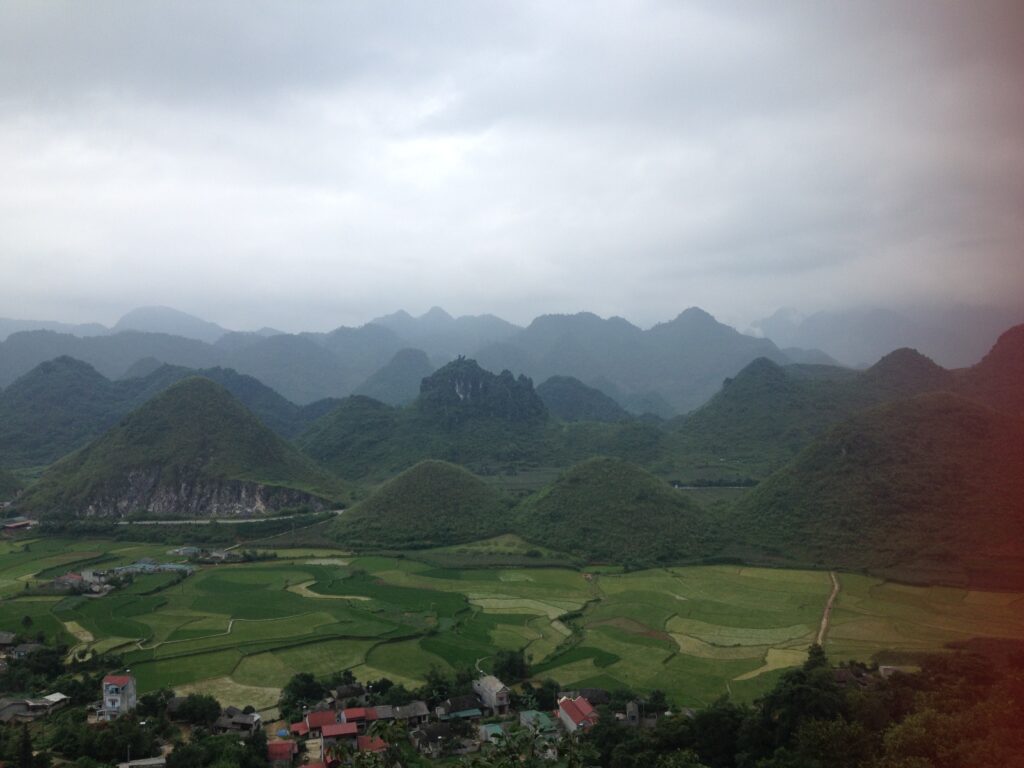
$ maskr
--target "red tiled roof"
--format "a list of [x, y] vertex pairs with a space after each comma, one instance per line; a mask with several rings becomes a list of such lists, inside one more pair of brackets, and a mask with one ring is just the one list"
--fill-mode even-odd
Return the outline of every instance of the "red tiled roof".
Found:
[[352, 708], [347, 708], [342, 711], [342, 717], [345, 722], [349, 722], [357, 720], [365, 720], [367, 717], [367, 709], [360, 707], [354, 707]]
[[271, 741], [267, 743], [267, 757], [268, 761], [272, 761], [285, 760], [290, 761], [293, 755], [297, 753], [297, 746], [295, 742], [289, 741]]
[[308, 734], [309, 730], [309, 726], [303, 721], [298, 722], [290, 724], [290, 729], [291, 733], [302, 736]]
[[575, 699], [574, 703], [580, 711], [584, 717], [588, 717], [593, 714], [596, 714], [594, 709], [589, 700], [581, 696]]
[[336, 712], [329, 710], [321, 710], [310, 712], [306, 717], [306, 722], [310, 729], [322, 728], [324, 725], [333, 724], [338, 722]]
[[381, 737], [361, 735], [357, 739], [357, 743], [358, 751], [363, 752], [382, 752], [387, 750], [388, 745]]
[[104, 685], [110, 684], [111, 685], [123, 686], [127, 685], [131, 682], [132, 678], [130, 675], [106, 675], [103, 680]]
[[358, 727], [356, 723], [339, 723], [322, 726], [322, 735], [326, 738], [332, 738], [340, 736], [355, 736], [358, 732]]
[[575, 700], [564, 698], [558, 702], [560, 708], [569, 718], [574, 723], [579, 727], [585, 723], [594, 723], [599, 717], [588, 700], [582, 697], [577, 697]]

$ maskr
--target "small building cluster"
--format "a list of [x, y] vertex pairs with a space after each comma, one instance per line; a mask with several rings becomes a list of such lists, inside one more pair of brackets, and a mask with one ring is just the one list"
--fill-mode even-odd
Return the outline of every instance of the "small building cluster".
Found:
[[203, 564], [216, 564], [238, 562], [242, 562], [245, 558], [241, 553], [233, 550], [215, 549], [193, 546], [182, 546], [170, 551], [170, 554], [183, 557], [194, 563]]
[[159, 563], [154, 560], [146, 558], [131, 564], [104, 570], [84, 569], [80, 571], [64, 573], [41, 587], [41, 591], [63, 593], [83, 594], [87, 596], [101, 596], [110, 592], [125, 579], [138, 575], [162, 573], [176, 573], [186, 577], [195, 571], [193, 566], [176, 563]]
[[[27, 532], [38, 523], [33, 519], [20, 516], [16, 516], [4, 520], [0, 529], [4, 536], [11, 537]], [[0, 510], [5, 509], [12, 503], [8, 501], [0, 502]]]
[[[482, 675], [472, 683], [473, 693], [449, 698], [430, 708], [425, 701], [415, 700], [396, 706], [367, 706], [368, 693], [360, 684], [339, 687], [328, 697], [268, 744], [268, 760], [278, 768], [290, 768], [300, 751], [298, 744], [305, 741], [309, 753], [321, 755], [320, 762], [308, 762], [309, 768], [332, 768], [339, 765], [344, 755], [360, 752], [386, 751], [390, 745], [378, 733], [400, 734], [424, 756], [435, 758], [453, 754], [467, 754], [501, 741], [510, 729], [518, 727], [529, 728], [538, 734], [551, 756], [557, 755], [558, 736], [563, 732], [573, 733], [591, 728], [599, 718], [593, 703], [579, 692], [562, 692], [555, 710], [548, 712], [534, 710], [512, 711], [511, 690], [494, 675]], [[608, 692], [590, 688], [590, 694], [606, 703], [609, 699]]]

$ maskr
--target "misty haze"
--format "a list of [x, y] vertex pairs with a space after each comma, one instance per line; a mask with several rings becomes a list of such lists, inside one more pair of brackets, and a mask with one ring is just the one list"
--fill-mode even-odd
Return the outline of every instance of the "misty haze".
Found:
[[1014, 3], [620, 3], [134, 3], [13, 0], [0, 6], [0, 749], [0, 764], [22, 768], [429, 768], [1007, 768], [1024, 755], [1024, 193], [1024, 12]]

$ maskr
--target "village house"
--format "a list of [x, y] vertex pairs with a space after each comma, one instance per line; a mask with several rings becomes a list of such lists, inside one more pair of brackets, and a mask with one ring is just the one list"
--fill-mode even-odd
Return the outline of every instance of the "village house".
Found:
[[429, 710], [426, 703], [419, 700], [403, 705], [393, 707], [393, 715], [395, 720], [404, 724], [408, 727], [420, 725], [427, 722], [430, 716]]
[[492, 715], [503, 715], [508, 712], [510, 691], [498, 678], [492, 675], [486, 675], [472, 682], [473, 689], [479, 698], [484, 708]]
[[292, 741], [268, 741], [267, 746], [267, 758], [268, 762], [272, 768], [290, 768], [298, 752], [298, 746], [296, 742]]
[[449, 723], [432, 723], [413, 730], [411, 734], [412, 743], [419, 752], [428, 757], [436, 759], [443, 756], [447, 745], [453, 736], [452, 728]]
[[126, 762], [121, 762], [117, 764], [117, 768], [164, 768], [166, 765], [166, 757], [162, 756], [136, 759]]
[[0, 651], [5, 651], [15, 644], [17, 635], [13, 632], [4, 631], [0, 631]]
[[13, 518], [4, 523], [2, 527], [4, 535], [12, 535], [24, 532], [28, 530], [34, 526], [36, 521], [21, 517], [19, 518]]
[[505, 732], [501, 724], [497, 723], [491, 723], [478, 726], [478, 738], [481, 743], [500, 744], [505, 737]]
[[38, 699], [16, 699], [8, 698], [0, 699], [0, 722], [5, 723], [15, 722], [28, 723], [47, 716], [56, 710], [66, 705], [70, 700], [68, 696], [60, 693], [53, 693]]
[[581, 688], [577, 690], [565, 691], [559, 691], [557, 698], [564, 698], [575, 699], [579, 697], [583, 697], [594, 707], [611, 704], [611, 696], [608, 690], [598, 688]]
[[524, 710], [519, 713], [519, 721], [522, 726], [542, 734], [550, 734], [557, 731], [557, 727], [555, 723], [547, 713], [534, 710]]
[[310, 712], [304, 717], [308, 735], [316, 738], [321, 736], [322, 728], [327, 725], [335, 724], [339, 722], [339, 713], [332, 710], [319, 710]]
[[213, 724], [213, 730], [217, 733], [234, 733], [247, 736], [251, 736], [262, 727], [262, 719], [258, 713], [246, 713], [234, 706], [228, 706]]
[[558, 716], [568, 733], [573, 733], [579, 730], [587, 730], [597, 722], [598, 714], [584, 697], [578, 697], [574, 699], [563, 697], [558, 702]]
[[352, 707], [343, 709], [340, 714], [340, 722], [355, 724], [360, 732], [365, 732], [367, 725], [367, 709], [364, 707]]
[[333, 696], [336, 701], [339, 708], [343, 708], [347, 706], [365, 706], [369, 700], [368, 692], [360, 683], [345, 685], [340, 686], [333, 691]]
[[448, 698], [436, 707], [435, 713], [438, 718], [443, 721], [454, 719], [474, 720], [482, 718], [481, 703], [476, 694]]
[[332, 741], [335, 743], [346, 743], [351, 747], [355, 747], [357, 737], [359, 734], [357, 723], [343, 723], [324, 724], [321, 729], [322, 738], [325, 743]]
[[367, 722], [371, 724], [377, 721], [389, 722], [395, 720], [394, 709], [391, 705], [377, 705], [379, 706], [367, 708]]
[[364, 735], [357, 736], [357, 750], [361, 753], [382, 753], [387, 751], [389, 746], [382, 738], [376, 736]]
[[112, 720], [135, 709], [137, 703], [136, 690], [136, 683], [134, 677], [128, 674], [112, 674], [104, 677], [101, 686], [101, 703], [96, 715], [98, 720]]
[[45, 649], [47, 647], [39, 643], [30, 642], [16, 645], [11, 652], [11, 656], [16, 659], [23, 659], [32, 654]]

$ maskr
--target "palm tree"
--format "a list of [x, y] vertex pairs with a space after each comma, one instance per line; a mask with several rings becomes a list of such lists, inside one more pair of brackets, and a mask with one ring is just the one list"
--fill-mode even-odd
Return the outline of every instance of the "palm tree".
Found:
[[387, 743], [386, 761], [388, 766], [395, 766], [400, 765], [401, 751], [398, 745], [403, 741], [407, 740], [408, 735], [404, 726], [396, 721], [387, 721], [377, 720], [372, 723], [368, 730], [369, 735], [380, 738]]
[[579, 731], [564, 735], [560, 743], [560, 752], [566, 761], [566, 768], [582, 768], [593, 763], [598, 757], [597, 752], [592, 745], [582, 740]]

